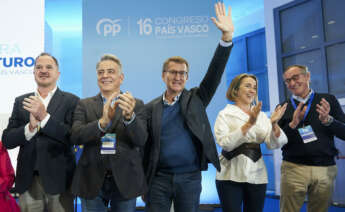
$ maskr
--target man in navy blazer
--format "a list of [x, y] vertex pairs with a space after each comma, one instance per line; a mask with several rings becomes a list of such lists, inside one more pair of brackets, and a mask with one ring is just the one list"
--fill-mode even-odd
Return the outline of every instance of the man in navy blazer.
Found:
[[38, 212], [46, 210], [50, 212], [56, 212], [73, 211], [73, 197], [69, 190], [71, 183], [75, 166], [75, 161], [72, 146], [69, 140], [72, 121], [73, 112], [79, 99], [77, 96], [60, 90], [56, 84], [60, 74], [57, 60], [52, 56], [46, 53], [42, 53], [35, 59], [34, 74], [35, 80], [37, 84], [37, 91], [20, 96], [16, 98], [11, 116], [7, 127], [4, 131], [2, 137], [3, 144], [9, 149], [20, 147], [18, 158], [15, 183], [16, 191], [20, 194], [19, 199], [19, 204], [22, 212]]
[[163, 94], [146, 105], [142, 112], [133, 115], [132, 122], [127, 125], [127, 131], [133, 140], [141, 140], [146, 143], [144, 157], [144, 168], [149, 187], [149, 191], [144, 198], [146, 202], [146, 211], [153, 212], [169, 212], [173, 200], [175, 212], [191, 212], [198, 211], [201, 188], [201, 170], [206, 170], [210, 162], [220, 171], [220, 166], [214, 139], [206, 112], [206, 108], [210, 102], [221, 80], [232, 46], [232, 35], [234, 30], [229, 7], [229, 14], [226, 15], [224, 4], [218, 2], [215, 7], [217, 18], [211, 18], [222, 33], [222, 37], [204, 78], [198, 87], [189, 90], [185, 89], [185, 84], [188, 78], [189, 66], [186, 60], [178, 56], [167, 59], [163, 65], [162, 78], [166, 85], [166, 90]]

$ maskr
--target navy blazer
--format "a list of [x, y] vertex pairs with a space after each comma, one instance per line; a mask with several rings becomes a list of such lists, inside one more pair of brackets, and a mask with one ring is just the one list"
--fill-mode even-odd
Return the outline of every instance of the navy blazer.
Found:
[[[201, 170], [206, 170], [208, 167], [208, 163], [212, 163], [220, 171], [220, 166], [214, 138], [209, 121], [207, 116], [206, 109], [216, 91], [219, 84], [230, 54], [232, 47], [223, 47], [218, 45], [217, 49], [210, 64], [207, 72], [199, 86], [191, 89], [191, 90], [184, 89], [180, 97], [181, 112], [187, 126], [190, 131], [197, 140], [196, 145], [201, 165], [200, 163]], [[145, 143], [144, 168], [149, 186], [156, 171], [159, 159], [160, 146], [161, 123], [163, 108], [163, 103], [162, 96], [160, 96], [146, 105], [143, 110], [139, 113], [131, 124], [126, 127], [132, 140], [141, 139], [140, 143]]]
[[49, 103], [47, 111], [50, 115], [48, 122], [33, 138], [27, 141], [25, 137], [24, 130], [25, 125], [29, 122], [30, 113], [23, 109], [23, 99], [35, 94], [33, 93], [26, 94], [16, 98], [11, 116], [7, 128], [3, 131], [2, 140], [6, 148], [11, 149], [16, 147], [20, 147], [18, 157], [15, 185], [16, 191], [21, 194], [28, 190], [32, 183], [36, 159], [38, 162], [37, 167], [45, 192], [51, 194], [58, 194], [63, 192], [70, 187], [75, 166], [75, 159], [72, 146], [69, 140], [70, 134], [70, 129], [72, 125], [72, 118], [75, 107], [79, 99], [77, 96], [57, 89]]

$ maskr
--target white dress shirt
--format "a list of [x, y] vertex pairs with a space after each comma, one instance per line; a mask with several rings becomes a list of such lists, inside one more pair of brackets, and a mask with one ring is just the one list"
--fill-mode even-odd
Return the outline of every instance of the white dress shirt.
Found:
[[[214, 128], [217, 143], [226, 151], [231, 151], [238, 147], [244, 143], [257, 143], [259, 144], [265, 142], [267, 148], [272, 149], [280, 148], [287, 143], [287, 137], [281, 129], [280, 131], [280, 136], [276, 138], [272, 130], [272, 125], [270, 120], [264, 112], [260, 112], [255, 125], [251, 127], [245, 135], [243, 135], [241, 128], [249, 119], [249, 115], [245, 113], [242, 109], [235, 105], [228, 104], [222, 111], [220, 111], [216, 120]], [[219, 156], [221, 167], [221, 172], [217, 172], [216, 179], [219, 180], [229, 180], [237, 182], [244, 182], [254, 184], [264, 184], [268, 183], [267, 173], [263, 158], [262, 157], [256, 162], [244, 155], [241, 154], [228, 161], [223, 155]]]

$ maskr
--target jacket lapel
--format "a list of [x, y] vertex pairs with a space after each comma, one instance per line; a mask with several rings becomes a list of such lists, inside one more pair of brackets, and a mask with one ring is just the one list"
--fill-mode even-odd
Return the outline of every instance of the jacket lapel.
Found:
[[48, 113], [50, 114], [54, 114], [56, 110], [57, 110], [59, 106], [64, 104], [63, 101], [63, 97], [64, 95], [62, 91], [60, 91], [57, 87], [57, 89], [54, 94], [48, 105], [47, 110]]
[[102, 117], [103, 113], [103, 101], [101, 95], [102, 94], [98, 94], [98, 95], [93, 97], [93, 99], [95, 102], [95, 104], [92, 104], [90, 105], [95, 113], [95, 114], [97, 118], [98, 119]]
[[112, 130], [110, 131], [113, 131], [117, 128], [118, 124], [121, 120], [120, 119], [122, 115], [122, 109], [118, 107], [116, 109], [114, 118], [112, 120], [112, 124], [110, 129]]
[[[161, 140], [160, 139], [161, 126], [162, 112], [163, 110], [162, 95], [160, 99], [159, 97], [157, 100], [158, 101], [153, 104], [152, 115], [152, 126], [154, 139], [157, 141]], [[160, 142], [156, 142], [158, 143]]]
[[185, 88], [182, 92], [181, 96], [180, 97], [180, 101], [179, 99], [180, 103], [181, 111], [183, 117], [186, 117], [187, 108], [188, 102], [190, 98], [191, 94], [191, 92], [186, 92], [186, 90]]

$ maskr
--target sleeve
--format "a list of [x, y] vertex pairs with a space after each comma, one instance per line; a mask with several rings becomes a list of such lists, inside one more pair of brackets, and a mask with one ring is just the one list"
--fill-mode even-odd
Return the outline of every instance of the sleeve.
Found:
[[19, 110], [22, 105], [22, 104], [19, 98], [16, 98], [13, 108], [13, 110], [8, 123], [7, 128], [3, 131], [2, 138], [3, 145], [8, 149], [12, 149], [22, 145], [26, 145], [27, 141], [25, 137], [24, 128], [27, 123], [24, 124], [23, 118], [22, 115]]
[[26, 140], [29, 141], [35, 136], [38, 131], [36, 127], [33, 132], [30, 132], [29, 127], [29, 123], [25, 125], [24, 130]]
[[136, 112], [135, 110], [136, 115], [134, 119], [130, 124], [126, 125], [125, 124], [126, 131], [132, 142], [138, 146], [144, 146], [149, 136], [149, 131], [148, 133], [150, 120], [151, 120], [150, 105], [146, 105], [144, 106], [140, 106]]
[[4, 149], [0, 143], [0, 192], [8, 192], [8, 191], [12, 186], [14, 182], [14, 171], [9, 157], [7, 151]]
[[[136, 119], [137, 121], [137, 115], [135, 114], [141, 114], [140, 113], [144, 108], [144, 104], [142, 100], [138, 99], [136, 99], [136, 104], [132, 118], [129, 122], [125, 123], [124, 124], [126, 128], [126, 133], [129, 134], [131, 142], [132, 143], [135, 145], [141, 147], [142, 145], [143, 147], [146, 142], [145, 138], [143, 139], [139, 138], [142, 137], [138, 134], [139, 135], [133, 135], [130, 130], [127, 130], [127, 126], [131, 125]], [[139, 116], [139, 123], [143, 124], [143, 126], [146, 122], [142, 115], [140, 118], [140, 115]], [[144, 136], [148, 133], [141, 132], [143, 133], [142, 135]], [[143, 130], [145, 129], [139, 128]], [[137, 123], [138, 125], [138, 122]]]
[[264, 121], [264, 125], [266, 126], [267, 132], [266, 136], [264, 140], [266, 145], [268, 149], [276, 149], [280, 148], [288, 142], [287, 138], [283, 130], [281, 128], [280, 131], [280, 136], [277, 138], [275, 135], [273, 130], [272, 129], [272, 125], [270, 120], [266, 115], [266, 114], [262, 112]]
[[[243, 135], [241, 128], [241, 127], [244, 123], [244, 122], [237, 120], [234, 116], [231, 120], [224, 111], [221, 111], [218, 115], [215, 123], [214, 130], [215, 135], [217, 143], [221, 146], [223, 150], [227, 151], [231, 151], [233, 150], [242, 144], [245, 143], [249, 142], [249, 141], [248, 137]], [[231, 122], [238, 122], [236, 123], [232, 123], [232, 125], [237, 127], [230, 127]]]
[[210, 63], [207, 72], [204, 77], [199, 86], [198, 93], [197, 93], [202, 101], [204, 106], [206, 107], [210, 102], [215, 93], [218, 86], [219, 85], [224, 71], [233, 45], [231, 45], [228, 47], [224, 47], [220, 45], [219, 44]]
[[86, 104], [82, 99], [78, 104], [74, 112], [73, 117], [73, 123], [71, 133], [71, 142], [76, 145], [82, 145], [99, 140], [103, 134], [103, 133], [98, 127], [98, 120], [95, 120], [91, 122], [87, 122], [87, 113]]
[[326, 128], [330, 129], [333, 134], [337, 137], [343, 140], [345, 140], [345, 115], [342, 109], [340, 104], [336, 98], [335, 96], [331, 95], [330, 98], [330, 102], [331, 110], [330, 115], [334, 118], [333, 122]]

